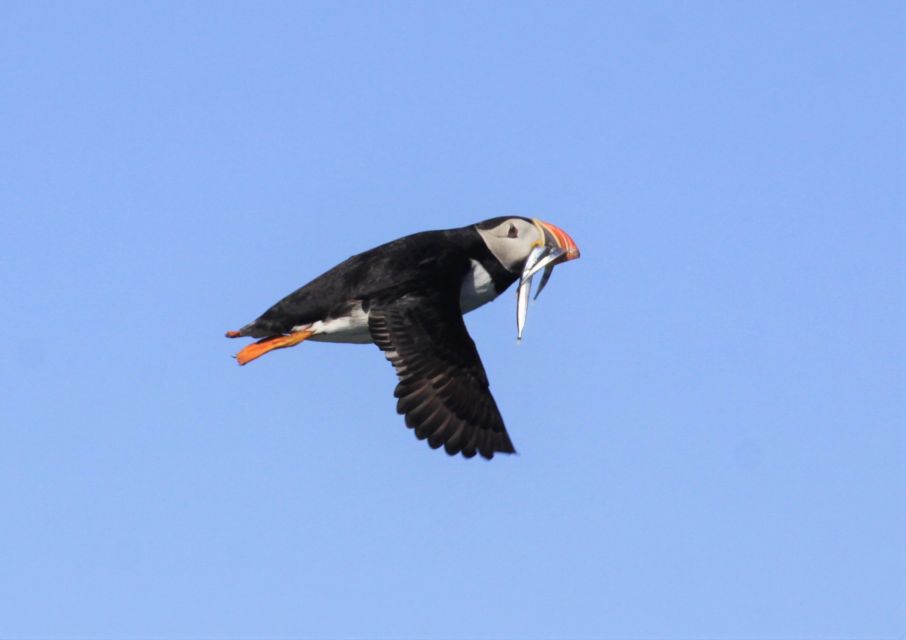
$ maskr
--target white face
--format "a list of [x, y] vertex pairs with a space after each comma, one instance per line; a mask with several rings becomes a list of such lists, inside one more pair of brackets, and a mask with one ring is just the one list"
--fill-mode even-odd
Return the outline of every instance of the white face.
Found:
[[505, 219], [497, 225], [488, 229], [476, 228], [490, 251], [507, 270], [516, 273], [521, 273], [523, 266], [533, 247], [544, 244], [543, 232], [533, 222], [520, 218], [515, 217]]

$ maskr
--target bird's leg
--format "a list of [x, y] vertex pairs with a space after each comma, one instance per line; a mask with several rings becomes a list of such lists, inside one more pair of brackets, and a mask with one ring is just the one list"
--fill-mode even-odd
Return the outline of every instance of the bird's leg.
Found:
[[299, 331], [286, 335], [275, 336], [264, 338], [255, 343], [246, 346], [236, 354], [237, 364], [244, 365], [274, 349], [285, 348], [294, 346], [313, 335], [312, 331]]

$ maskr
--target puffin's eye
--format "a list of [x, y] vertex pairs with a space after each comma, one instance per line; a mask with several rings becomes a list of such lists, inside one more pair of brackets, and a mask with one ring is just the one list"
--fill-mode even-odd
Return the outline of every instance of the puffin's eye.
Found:
[[507, 237], [510, 238], [517, 238], [518, 236], [518, 231], [516, 227], [511, 223], [509, 227]]

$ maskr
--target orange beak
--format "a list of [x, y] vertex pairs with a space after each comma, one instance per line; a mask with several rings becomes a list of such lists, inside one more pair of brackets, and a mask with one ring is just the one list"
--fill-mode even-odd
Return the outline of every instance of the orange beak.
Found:
[[544, 222], [539, 220], [540, 225], [544, 229], [546, 238], [546, 244], [551, 245], [555, 245], [556, 247], [565, 251], [565, 255], [556, 262], [563, 262], [579, 258], [580, 252], [574, 240], [564, 231], [558, 227], [550, 223]]

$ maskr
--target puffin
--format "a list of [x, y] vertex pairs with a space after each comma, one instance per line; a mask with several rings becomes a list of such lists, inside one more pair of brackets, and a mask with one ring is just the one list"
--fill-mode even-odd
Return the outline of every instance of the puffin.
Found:
[[551, 223], [520, 216], [497, 217], [464, 227], [415, 233], [352, 256], [275, 303], [253, 322], [225, 334], [229, 338], [255, 338], [234, 356], [242, 366], [274, 350], [296, 346], [306, 340], [340, 343], [375, 344], [394, 368], [399, 380], [394, 392], [398, 412], [419, 440], [426, 440], [431, 448], [472, 459], [476, 453], [489, 460], [497, 453], [515, 453], [478, 352], [464, 322], [463, 315], [491, 301], [517, 281], [517, 340], [521, 340], [533, 275], [544, 271], [536, 296], [546, 284], [555, 265], [580, 257], [578, 246], [566, 232]]

